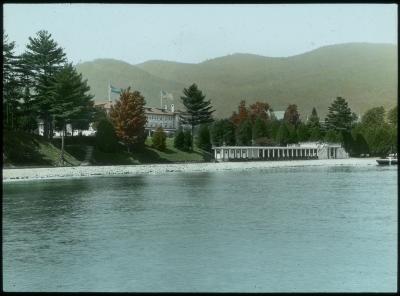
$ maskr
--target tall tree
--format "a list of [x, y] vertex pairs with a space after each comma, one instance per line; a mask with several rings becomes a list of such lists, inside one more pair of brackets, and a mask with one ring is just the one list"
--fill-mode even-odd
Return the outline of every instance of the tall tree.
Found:
[[355, 113], [353, 113], [348, 105], [347, 101], [341, 97], [337, 97], [328, 109], [329, 110], [327, 116], [325, 120], [326, 129], [336, 131], [350, 131], [357, 117]]
[[110, 114], [111, 121], [113, 122], [117, 135], [126, 145], [129, 153], [134, 144], [140, 146], [144, 144], [146, 138], [145, 125], [147, 120], [144, 112], [145, 98], [141, 95], [139, 91], [130, 92], [130, 87], [121, 93], [119, 100], [111, 107]]
[[183, 89], [184, 96], [180, 97], [186, 109], [186, 114], [181, 115], [181, 119], [184, 124], [189, 124], [191, 127], [192, 142], [193, 142], [194, 128], [201, 124], [209, 123], [213, 122], [212, 113], [216, 110], [212, 110], [211, 102], [210, 100], [206, 101], [205, 98], [201, 90], [199, 90], [196, 84], [193, 84], [187, 88]]
[[63, 68], [66, 62], [66, 56], [62, 49], [47, 31], [41, 30], [36, 34], [35, 38], [29, 37], [29, 42], [27, 45], [27, 49], [21, 58], [22, 65], [22, 69], [29, 74], [32, 79], [33, 85], [33, 95], [38, 109], [39, 115], [44, 122], [44, 136], [47, 138], [51, 138], [53, 133], [53, 117], [50, 110], [54, 107], [54, 99], [51, 94], [51, 84], [52, 76], [56, 74], [59, 70]]
[[21, 85], [18, 76], [18, 56], [15, 55], [15, 42], [10, 42], [7, 35], [4, 35], [3, 40], [3, 120], [4, 125], [11, 128], [15, 128], [15, 125], [18, 109], [20, 105], [20, 99], [22, 96]]
[[317, 141], [321, 139], [322, 138], [321, 131], [321, 127], [320, 120], [315, 107], [313, 107], [311, 114], [308, 118], [306, 125], [307, 129], [308, 129], [309, 139], [309, 140], [313, 141]]
[[287, 108], [284, 115], [284, 121], [291, 124], [296, 127], [300, 122], [300, 117], [298, 111], [297, 105], [293, 104], [290, 104]]
[[52, 114], [57, 125], [61, 128], [62, 134], [61, 159], [62, 165], [64, 161], [64, 139], [66, 128], [66, 124], [77, 118], [83, 118], [93, 108], [93, 96], [86, 93], [90, 90], [86, 80], [82, 81], [82, 75], [77, 73], [72, 64], [68, 64], [53, 76], [51, 78], [48, 93], [52, 98], [53, 102], [49, 110], [50, 114]]

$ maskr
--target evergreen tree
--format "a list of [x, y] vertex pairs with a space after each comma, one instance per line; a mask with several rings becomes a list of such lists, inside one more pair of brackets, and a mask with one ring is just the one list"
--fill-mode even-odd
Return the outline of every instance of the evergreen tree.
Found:
[[288, 125], [286, 122], [283, 122], [281, 123], [276, 136], [276, 141], [282, 146], [286, 146], [289, 142], [289, 137], [290, 137]]
[[184, 133], [182, 129], [181, 128], [175, 133], [174, 140], [174, 147], [180, 150], [183, 150], [184, 148]]
[[352, 150], [353, 154], [358, 156], [361, 154], [369, 154], [369, 148], [367, 143], [364, 137], [361, 133], [357, 133], [355, 138], [353, 148]]
[[316, 127], [309, 129], [310, 136], [309, 134], [309, 140], [312, 141], [318, 141], [322, 139], [322, 134], [320, 128]]
[[201, 90], [199, 90], [196, 84], [192, 84], [189, 88], [183, 90], [184, 96], [181, 97], [182, 102], [186, 109], [186, 114], [180, 116], [183, 124], [189, 124], [191, 127], [192, 141], [193, 143], [193, 136], [194, 128], [198, 125], [206, 123], [210, 123], [213, 121], [212, 114], [215, 110], [212, 110], [211, 102], [210, 100], [206, 101], [205, 98]]
[[97, 126], [97, 130], [95, 138], [96, 140], [96, 148], [103, 152], [107, 153], [111, 153], [116, 151], [118, 146], [118, 139], [116, 135], [114, 127], [110, 121], [106, 119], [101, 119], [103, 120], [100, 120]]
[[134, 145], [141, 146], [144, 144], [146, 138], [145, 127], [147, 120], [144, 112], [145, 98], [137, 91], [130, 92], [130, 87], [122, 92], [119, 99], [111, 108], [110, 113], [110, 117], [116, 131], [117, 135], [127, 147], [128, 153]]
[[47, 138], [51, 138], [53, 134], [53, 117], [50, 110], [54, 107], [54, 101], [50, 91], [52, 76], [62, 69], [66, 62], [66, 56], [62, 49], [52, 38], [50, 33], [42, 30], [38, 32], [35, 38], [29, 37], [29, 41], [26, 52], [21, 56], [21, 67], [30, 77], [34, 86], [33, 89], [33, 96], [40, 116], [44, 122], [44, 136]]
[[18, 110], [20, 106], [20, 101], [19, 101], [22, 96], [22, 89], [21, 84], [19, 79], [18, 66], [18, 57], [14, 54], [15, 46], [15, 42], [9, 42], [7, 35], [4, 35], [3, 42], [3, 125], [14, 129], [16, 126], [16, 122], [18, 115]]
[[313, 107], [311, 114], [308, 119], [307, 123], [306, 123], [308, 128], [311, 129], [316, 127], [320, 128], [320, 120], [315, 107]]
[[216, 146], [231, 145], [235, 145], [235, 127], [231, 120], [225, 119], [219, 119], [221, 120], [216, 120], [210, 127], [210, 135], [212, 143]]
[[330, 130], [328, 130], [325, 136], [324, 140], [329, 143], [342, 143], [343, 141], [342, 133], [340, 131], [336, 131], [332, 129]]
[[252, 133], [253, 134], [253, 138], [255, 141], [260, 138], [267, 137], [268, 135], [268, 131], [267, 126], [265, 120], [262, 119], [262, 117], [256, 117], [255, 121], [254, 121]]
[[166, 148], [166, 139], [167, 137], [165, 132], [162, 127], [157, 127], [152, 137], [152, 146], [156, 149], [162, 151], [164, 151]]
[[308, 132], [309, 137], [307, 138], [311, 141], [318, 141], [322, 139], [322, 131], [321, 133], [322, 126], [321, 128], [320, 120], [315, 107], [313, 107], [311, 114], [308, 118], [306, 125]]
[[48, 110], [53, 117], [57, 125], [61, 128], [62, 134], [61, 157], [61, 162], [64, 163], [64, 139], [66, 128], [66, 124], [70, 122], [73, 119], [78, 118], [84, 114], [93, 107], [93, 96], [86, 93], [91, 89], [87, 85], [87, 81], [82, 81], [82, 75], [77, 73], [72, 64], [68, 64], [57, 73], [51, 77], [50, 83], [48, 89], [48, 93], [52, 98], [52, 104]]
[[348, 106], [348, 104], [345, 99], [341, 97], [337, 97], [329, 108], [328, 114], [325, 120], [326, 129], [336, 131], [350, 131], [357, 117], [351, 110]]
[[201, 124], [198, 132], [197, 143], [197, 147], [203, 150], [207, 151], [211, 151], [212, 146], [211, 144], [210, 133], [209, 128], [207, 124]]
[[295, 126], [291, 124], [287, 123], [287, 126], [289, 131], [289, 135], [288, 142], [286, 143], [291, 144], [298, 143], [298, 139], [296, 126]]
[[246, 119], [246, 120], [239, 124], [238, 129], [237, 127], [237, 132], [236, 136], [237, 144], [240, 145], [248, 146], [252, 144], [252, 126], [251, 121], [250, 119]]
[[308, 127], [305, 124], [301, 123], [300, 123], [297, 128], [297, 137], [298, 141], [303, 142], [308, 141], [310, 136]]
[[183, 134], [183, 150], [186, 151], [192, 151], [193, 147], [193, 138], [191, 132], [187, 130]]

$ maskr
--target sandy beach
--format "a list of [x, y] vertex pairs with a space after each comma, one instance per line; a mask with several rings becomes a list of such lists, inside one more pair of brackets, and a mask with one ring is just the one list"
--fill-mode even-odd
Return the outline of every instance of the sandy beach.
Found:
[[261, 161], [206, 163], [194, 163], [162, 164], [131, 165], [121, 166], [90, 166], [68, 167], [36, 168], [23, 168], [3, 169], [3, 182], [10, 182], [32, 180], [41, 180], [67, 178], [72, 178], [98, 176], [123, 175], [153, 174], [161, 174], [173, 172], [206, 172], [219, 171], [240, 170], [259, 169], [283, 167], [312, 166], [373, 166], [377, 165], [376, 158], [350, 158], [346, 159], [301, 160], [275, 161]]

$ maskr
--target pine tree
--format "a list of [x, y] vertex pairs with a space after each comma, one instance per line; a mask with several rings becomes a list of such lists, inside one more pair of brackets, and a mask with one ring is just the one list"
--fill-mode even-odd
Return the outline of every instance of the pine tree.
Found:
[[18, 110], [20, 106], [20, 99], [23, 93], [21, 84], [19, 79], [18, 66], [18, 62], [19, 58], [14, 54], [15, 46], [15, 42], [8, 42], [8, 36], [4, 34], [3, 43], [3, 121], [3, 125], [14, 129], [16, 126], [16, 121], [18, 114]]
[[85, 113], [93, 108], [93, 96], [86, 93], [91, 89], [87, 85], [87, 81], [82, 81], [82, 75], [77, 73], [72, 64], [68, 64], [57, 73], [51, 77], [50, 83], [48, 89], [48, 93], [52, 98], [52, 104], [49, 109], [49, 111], [53, 116], [57, 126], [61, 128], [62, 134], [61, 157], [61, 162], [64, 163], [64, 139], [66, 128], [66, 124], [72, 120], [87, 114]]
[[44, 122], [44, 136], [47, 138], [51, 138], [53, 133], [53, 118], [50, 109], [54, 107], [54, 100], [51, 94], [51, 90], [52, 78], [58, 71], [62, 69], [66, 62], [66, 56], [62, 49], [52, 38], [50, 33], [42, 30], [38, 32], [35, 38], [29, 37], [29, 41], [26, 52], [21, 57], [21, 69], [31, 78], [33, 86], [33, 98], [38, 110], [40, 116]]
[[352, 126], [356, 119], [356, 115], [352, 112], [347, 103], [345, 99], [341, 97], [337, 97], [328, 109], [329, 111], [327, 116], [325, 120], [326, 130], [343, 131], [350, 131]]
[[307, 123], [307, 127], [310, 129], [317, 127], [320, 128], [320, 120], [315, 107], [313, 107], [311, 114], [308, 119], [306, 125]]
[[189, 88], [183, 90], [184, 96], [180, 97], [186, 109], [186, 114], [180, 116], [183, 124], [189, 124], [191, 127], [192, 143], [193, 141], [193, 133], [196, 126], [201, 124], [213, 122], [212, 113], [216, 110], [212, 110], [211, 101], [205, 101], [205, 96], [198, 88], [196, 84], [192, 84]]
[[197, 139], [197, 147], [203, 150], [207, 151], [211, 151], [211, 146], [212, 148], [210, 137], [210, 132], [207, 124], [202, 124], [199, 129]]
[[129, 152], [134, 145], [141, 146], [144, 144], [146, 138], [145, 125], [147, 120], [144, 112], [145, 98], [137, 91], [130, 92], [130, 87], [122, 92], [118, 101], [111, 107], [110, 116], [115, 128], [117, 136], [125, 143]]

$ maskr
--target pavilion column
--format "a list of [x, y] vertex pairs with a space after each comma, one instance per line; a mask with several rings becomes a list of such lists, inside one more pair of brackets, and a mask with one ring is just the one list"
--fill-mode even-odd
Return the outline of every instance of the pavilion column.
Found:
[[217, 159], [217, 149], [214, 149], [214, 159]]

